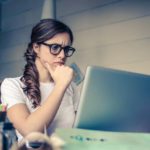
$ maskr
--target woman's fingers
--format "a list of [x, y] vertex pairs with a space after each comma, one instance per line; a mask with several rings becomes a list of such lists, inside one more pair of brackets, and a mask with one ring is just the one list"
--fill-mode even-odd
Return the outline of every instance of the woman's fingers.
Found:
[[69, 67], [64, 65], [58, 66], [55, 67], [55, 69], [46, 62], [45, 61], [45, 66], [49, 72], [52, 78], [57, 85], [57, 83], [65, 86], [69, 86], [68, 85], [72, 80], [73, 76], [74, 72], [73, 74], [73, 69]]

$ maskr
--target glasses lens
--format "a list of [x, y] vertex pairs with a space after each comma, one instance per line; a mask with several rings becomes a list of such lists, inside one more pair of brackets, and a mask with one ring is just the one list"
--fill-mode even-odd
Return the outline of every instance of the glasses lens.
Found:
[[50, 49], [52, 54], [58, 54], [61, 50], [61, 46], [57, 44], [52, 44]]
[[68, 46], [64, 48], [65, 54], [68, 58], [69, 57], [72, 56], [75, 50], [75, 49], [69, 46]]

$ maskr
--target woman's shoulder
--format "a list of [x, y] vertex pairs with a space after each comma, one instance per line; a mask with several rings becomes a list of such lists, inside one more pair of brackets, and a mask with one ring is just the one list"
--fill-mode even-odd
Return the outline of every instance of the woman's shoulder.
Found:
[[20, 79], [22, 78], [20, 77], [15, 77], [13, 78], [5, 78], [2, 82], [1, 86], [3, 89], [4, 85], [5, 87], [12, 86], [18, 86], [22, 87], [23, 85], [23, 84]]
[[21, 76], [17, 77], [12, 77], [4, 78], [3, 82], [4, 81], [9, 81], [16, 82], [20, 81], [21, 77]]
[[2, 83], [1, 88], [1, 96], [2, 102], [3, 104], [7, 104], [8, 109], [9, 108], [14, 105], [20, 103], [26, 103], [26, 97], [24, 93], [23, 92], [21, 79], [20, 77], [17, 77], [13, 78], [5, 78]]

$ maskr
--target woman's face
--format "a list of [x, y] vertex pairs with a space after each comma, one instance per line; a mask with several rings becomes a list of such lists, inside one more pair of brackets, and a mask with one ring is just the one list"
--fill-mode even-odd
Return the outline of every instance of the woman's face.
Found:
[[[41, 44], [39, 45], [33, 46], [35, 51], [37, 54], [37, 59], [39, 59], [43, 66], [47, 62], [54, 70], [56, 66], [60, 65], [64, 65], [66, 61], [66, 57], [63, 48], [60, 53], [56, 55], [54, 55], [50, 53], [50, 49], [47, 45]], [[71, 45], [70, 41], [70, 37], [68, 33], [61, 33], [54, 36], [54, 37], [44, 42], [44, 43], [49, 44], [58, 44], [62, 46], [62, 47], [69, 46]]]

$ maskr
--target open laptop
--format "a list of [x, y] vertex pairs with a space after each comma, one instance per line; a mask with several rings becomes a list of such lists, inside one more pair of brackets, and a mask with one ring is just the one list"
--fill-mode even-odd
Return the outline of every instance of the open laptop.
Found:
[[82, 88], [80, 100], [74, 126], [76, 128], [86, 129], [99, 130], [129, 132], [150, 132], [150, 76], [142, 74], [118, 70], [107, 68], [95, 66], [88, 66], [86, 72], [84, 82]]

